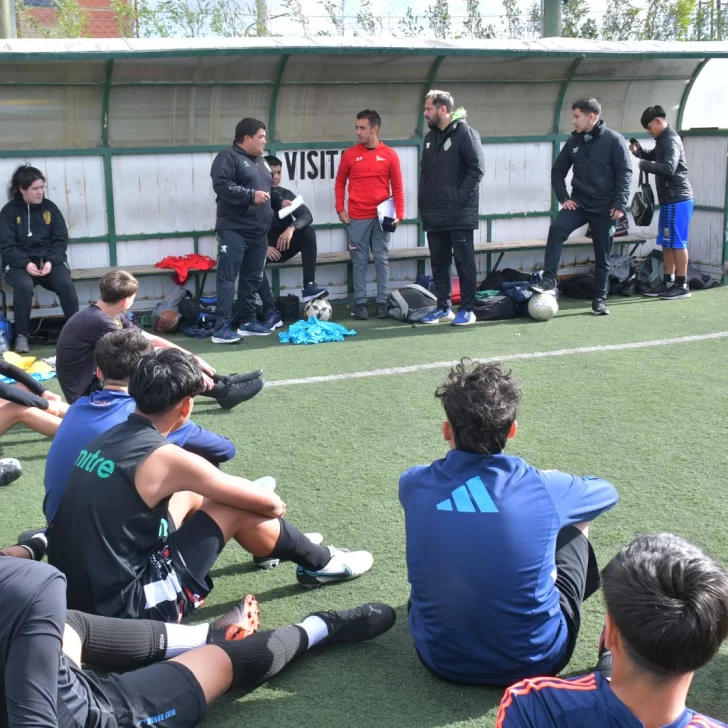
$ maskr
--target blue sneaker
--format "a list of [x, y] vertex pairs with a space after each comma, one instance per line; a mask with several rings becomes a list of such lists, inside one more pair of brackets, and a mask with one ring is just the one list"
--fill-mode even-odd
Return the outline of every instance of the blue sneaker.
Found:
[[273, 333], [271, 329], [267, 328], [259, 323], [260, 322], [254, 320], [254, 321], [249, 322], [242, 325], [238, 328], [237, 333], [240, 337], [253, 336], [265, 336], [270, 335]]
[[444, 310], [440, 308], [436, 308], [436, 309], [419, 321], [423, 324], [436, 324], [442, 321], [451, 322], [455, 317], [451, 309]]
[[472, 324], [476, 323], [476, 318], [474, 313], [471, 310], [460, 308], [451, 325], [460, 326]]
[[277, 310], [272, 310], [266, 313], [266, 317], [262, 325], [266, 328], [272, 331], [275, 329], [283, 326], [283, 322], [281, 316]]
[[241, 338], [231, 327], [229, 324], [225, 324], [224, 326], [213, 333], [212, 342], [218, 344], [233, 344], [239, 342]]
[[317, 286], [315, 282], [309, 282], [302, 290], [302, 295], [301, 300], [303, 303], [320, 298], [325, 298], [329, 295], [329, 291], [327, 289]]

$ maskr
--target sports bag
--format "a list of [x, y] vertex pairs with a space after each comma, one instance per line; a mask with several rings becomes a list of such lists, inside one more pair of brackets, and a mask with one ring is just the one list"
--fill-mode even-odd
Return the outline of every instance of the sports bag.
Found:
[[513, 318], [517, 317], [517, 304], [511, 297], [504, 295], [498, 295], [485, 298], [476, 298], [474, 309], [475, 316], [477, 321], [495, 320]]
[[186, 327], [196, 327], [204, 329], [214, 327], [216, 320], [216, 299], [208, 299], [186, 298], [179, 303], [179, 311], [181, 318], [180, 324]]
[[410, 284], [388, 294], [387, 305], [390, 317], [403, 321], [412, 322], [417, 322], [436, 309], [437, 301], [435, 295], [420, 285]]
[[654, 193], [649, 181], [649, 176], [645, 171], [640, 171], [639, 183], [639, 187], [632, 200], [632, 214], [636, 226], [641, 227], [645, 227], [650, 225], [654, 216], [655, 204]]

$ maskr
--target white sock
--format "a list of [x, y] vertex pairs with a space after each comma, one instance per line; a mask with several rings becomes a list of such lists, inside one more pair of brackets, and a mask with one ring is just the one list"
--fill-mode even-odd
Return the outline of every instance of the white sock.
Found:
[[207, 638], [209, 633], [209, 624], [205, 623], [197, 625], [184, 625], [169, 623], [165, 625], [167, 636], [167, 647], [165, 653], [165, 659], [167, 659], [178, 656], [193, 649], [204, 646], [207, 642]]
[[324, 620], [317, 616], [312, 615], [305, 618], [298, 626], [302, 627], [306, 631], [308, 638], [308, 649], [312, 648], [323, 640], [328, 636], [329, 632], [328, 626]]

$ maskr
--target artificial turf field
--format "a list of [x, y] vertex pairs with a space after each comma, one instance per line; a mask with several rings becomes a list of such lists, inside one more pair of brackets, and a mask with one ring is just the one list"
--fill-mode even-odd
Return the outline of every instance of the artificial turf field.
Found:
[[[605, 477], [617, 485], [621, 503], [594, 523], [590, 536], [602, 565], [634, 535], [668, 530], [692, 539], [728, 566], [727, 480], [728, 338], [695, 339], [649, 347], [617, 348], [625, 344], [728, 332], [728, 287], [696, 293], [689, 300], [670, 302], [640, 298], [610, 300], [611, 317], [592, 317], [587, 302], [563, 301], [557, 318], [547, 324], [518, 319], [457, 328], [449, 326], [414, 327], [394, 321], [353, 322], [345, 309], [335, 309], [336, 319], [359, 332], [342, 343], [305, 347], [279, 344], [275, 337], [248, 339], [244, 345], [222, 347], [177, 336], [174, 341], [201, 354], [222, 373], [263, 368], [271, 388], [229, 413], [202, 399], [192, 415], [199, 424], [230, 437], [238, 447], [238, 457], [223, 467], [228, 472], [253, 478], [273, 474], [292, 522], [304, 530], [322, 531], [326, 544], [371, 550], [375, 559], [372, 571], [356, 581], [307, 592], [298, 586], [290, 563], [268, 572], [255, 571], [248, 555], [236, 544], [228, 545], [212, 573], [216, 585], [198, 619], [214, 619], [249, 591], [261, 602], [263, 629], [298, 621], [310, 611], [346, 608], [366, 601], [383, 600], [397, 608], [399, 622], [379, 640], [310, 654], [261, 689], [244, 698], [227, 697], [209, 711], [207, 725], [222, 728], [247, 726], [398, 727], [493, 726], [502, 690], [454, 686], [436, 680], [420, 665], [409, 638], [406, 621], [407, 588], [403, 518], [397, 495], [398, 477], [405, 468], [441, 457], [445, 451], [440, 428], [444, 413], [432, 394], [447, 372], [446, 366], [321, 382], [292, 382], [288, 380], [448, 362], [463, 356], [485, 358], [562, 351], [558, 356], [517, 358], [507, 362], [524, 387], [518, 435], [508, 448], [537, 466]], [[41, 524], [42, 481], [47, 440], [18, 427], [0, 439], [1, 455], [19, 457], [26, 471], [19, 481], [0, 491], [0, 544], [11, 544], [20, 530]], [[711, 665], [696, 676], [690, 706], [719, 719], [728, 720], [728, 649], [724, 648]], [[592, 669], [604, 611], [599, 594], [586, 603], [581, 633], [568, 675]], [[567, 350], [603, 346], [615, 348], [580, 353]], [[36, 349], [35, 356], [50, 355], [49, 349]]]

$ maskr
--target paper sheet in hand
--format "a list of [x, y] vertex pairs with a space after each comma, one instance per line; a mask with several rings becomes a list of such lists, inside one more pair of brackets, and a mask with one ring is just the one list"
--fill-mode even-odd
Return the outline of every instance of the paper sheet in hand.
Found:
[[388, 217], [394, 219], [396, 218], [395, 207], [393, 197], [389, 197], [384, 201], [377, 206], [378, 217], [380, 225], [380, 227], [383, 222], [383, 218]]
[[282, 219], [288, 215], [292, 214], [296, 210], [304, 203], [302, 196], [298, 195], [294, 199], [289, 206], [283, 207], [279, 210], [278, 214], [280, 219]]

